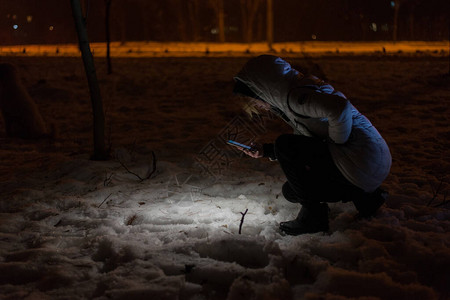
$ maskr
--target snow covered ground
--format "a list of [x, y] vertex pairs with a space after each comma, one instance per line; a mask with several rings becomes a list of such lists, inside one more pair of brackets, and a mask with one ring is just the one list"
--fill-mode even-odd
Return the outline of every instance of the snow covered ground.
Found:
[[[380, 53], [367, 56], [315, 56], [291, 55], [288, 60], [327, 77], [335, 87], [345, 93], [356, 107], [370, 118], [390, 145], [393, 156], [393, 168], [384, 186], [391, 194], [389, 201], [372, 220], [356, 220], [353, 204], [331, 203], [330, 232], [293, 237], [279, 234], [278, 223], [296, 217], [300, 207], [285, 201], [280, 190], [285, 178], [276, 163], [242, 157], [222, 142], [231, 133], [248, 140], [271, 141], [279, 134], [291, 132], [282, 122], [267, 116], [262, 120], [247, 120], [238, 100], [231, 95], [233, 76], [249, 57], [117, 58], [113, 60], [114, 75], [106, 75], [104, 59], [96, 61], [106, 113], [108, 141], [114, 158], [103, 162], [89, 161], [92, 148], [90, 102], [81, 59], [66, 57], [2, 57], [0, 61], [17, 64], [23, 80], [46, 120], [59, 130], [55, 141], [28, 141], [6, 138], [2, 126], [0, 142], [0, 298], [9, 299], [345, 299], [448, 299], [450, 295], [450, 214], [448, 202], [450, 159], [450, 90], [447, 57], [443, 55], [384, 55]], [[156, 158], [156, 171], [148, 180], [139, 180], [153, 170], [152, 150]]]

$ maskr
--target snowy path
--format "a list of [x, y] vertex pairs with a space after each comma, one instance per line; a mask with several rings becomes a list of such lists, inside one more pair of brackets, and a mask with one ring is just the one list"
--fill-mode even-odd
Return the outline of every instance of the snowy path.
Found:
[[[246, 58], [115, 59], [117, 73], [108, 78], [100, 61], [98, 72], [102, 86], [114, 153], [134, 172], [143, 176], [152, 168], [150, 151], [155, 151], [158, 159], [156, 174], [150, 179], [142, 182], [123, 168], [118, 161], [94, 162], [88, 159], [91, 148], [90, 109], [82, 67], [78, 58], [7, 58], [19, 66], [25, 84], [45, 116], [58, 126], [61, 134], [54, 143], [22, 141], [0, 137], [0, 189], [0, 299], [271, 299], [445, 299], [449, 297], [450, 267], [450, 212], [447, 205], [438, 206], [448, 192], [449, 150], [449, 87], [440, 75], [449, 68], [447, 58], [420, 57], [360, 57], [316, 58], [312, 63], [317, 63], [335, 86], [345, 92], [355, 105], [371, 119], [389, 143], [394, 159], [392, 171], [385, 184], [391, 195], [388, 202], [373, 220], [354, 220], [356, 212], [351, 203], [330, 204], [330, 232], [291, 237], [279, 234], [278, 223], [296, 217], [299, 207], [286, 201], [280, 193], [284, 178], [276, 164], [235, 156], [220, 180], [206, 175], [193, 165], [202, 148], [218, 138], [225, 128], [240, 118], [242, 110], [231, 98], [232, 78]], [[287, 129], [273, 119], [262, 132], [255, 130], [255, 139], [268, 142]], [[297, 57], [294, 62], [312, 64], [305, 57]], [[238, 232], [242, 214], [247, 209], [240, 235]], [[441, 190], [435, 192], [442, 180]]]

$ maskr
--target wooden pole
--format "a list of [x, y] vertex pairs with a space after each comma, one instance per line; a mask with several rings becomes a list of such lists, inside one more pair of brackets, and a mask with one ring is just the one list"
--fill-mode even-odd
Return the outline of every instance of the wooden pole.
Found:
[[105, 136], [104, 132], [105, 128], [105, 120], [101, 95], [96, 74], [93, 57], [91, 52], [84, 18], [80, 2], [79, 0], [70, 0], [79, 41], [79, 45], [81, 52], [88, 83], [93, 112], [93, 128], [94, 148], [94, 152], [91, 159], [96, 160], [104, 160], [108, 159], [108, 154], [105, 147]]

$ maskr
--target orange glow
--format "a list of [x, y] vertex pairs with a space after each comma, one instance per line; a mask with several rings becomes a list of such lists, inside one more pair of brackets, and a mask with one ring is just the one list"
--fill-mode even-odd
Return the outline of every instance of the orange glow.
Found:
[[[306, 53], [314, 55], [320, 55], [333, 53], [346, 54], [366, 54], [382, 52], [388, 54], [402, 53], [406, 54], [420, 52], [434, 53], [440, 55], [449, 55], [449, 46], [448, 41], [436, 42], [366, 42], [333, 42], [311, 41], [309, 42], [300, 42], [274, 43], [272, 47], [276, 52], [283, 56], [296, 55], [300, 53]], [[186, 43], [176, 42], [170, 43], [148, 42], [129, 42], [122, 44], [118, 42], [111, 43], [111, 57], [144, 57], [167, 56], [203, 56], [207, 55], [216, 56], [235, 56], [247, 54], [252, 55], [269, 52], [268, 44], [264, 43], [255, 43], [251, 44], [239, 43]], [[80, 52], [77, 44], [61, 44], [59, 45], [28, 45], [0, 46], [0, 56], [14, 55], [29, 56], [79, 56]], [[91, 43], [91, 48], [97, 58], [106, 56], [106, 43]], [[49, 30], [53, 30], [53, 26], [49, 26]], [[25, 48], [27, 53], [22, 53]]]

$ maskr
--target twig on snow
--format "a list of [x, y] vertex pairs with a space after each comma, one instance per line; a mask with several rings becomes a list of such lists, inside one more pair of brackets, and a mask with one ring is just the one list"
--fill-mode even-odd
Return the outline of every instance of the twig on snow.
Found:
[[134, 221], [137, 219], [137, 215], [135, 214], [130, 217], [129, 218], [126, 223], [126, 225], [130, 226], [133, 225]]
[[112, 195], [112, 193], [108, 195], [102, 202], [98, 207], [99, 209], [103, 203]]
[[150, 169], [145, 177], [142, 177], [136, 173], [135, 173], [128, 168], [120, 159], [117, 159], [117, 160], [126, 171], [131, 174], [137, 177], [141, 182], [146, 180], [150, 178], [156, 171], [156, 157], [154, 151], [152, 151], [152, 168], [151, 172]]
[[110, 173], [112, 174], [108, 176], [108, 173], [106, 173], [105, 176], [104, 184], [105, 188], [107, 186], [111, 183], [112, 178], [114, 174], [115, 173]]
[[435, 187], [430, 183], [432, 189], [433, 195], [433, 196], [427, 204], [427, 206], [430, 206], [435, 199], [436, 199], [439, 192], [441, 188], [443, 181], [443, 179], [441, 179], [439, 184], [437, 188], [433, 188]]
[[128, 168], [119, 158], [118, 161], [125, 170], [129, 173], [135, 176], [141, 181], [145, 180], [137, 174], [133, 172], [129, 169]]
[[246, 214], [248, 211], [248, 209], [246, 209], [244, 213], [241, 212], [242, 217], [240, 222], [239, 229], [239, 234], [241, 234], [242, 227], [244, 220], [244, 218]]
[[444, 195], [443, 197], [443, 201], [441, 203], [434, 205], [434, 207], [438, 207], [446, 205], [446, 204], [450, 203], [450, 201], [446, 199], [448, 194], [448, 190]]
[[145, 179], [150, 179], [152, 175], [156, 172], [157, 164], [156, 166], [157, 162], [156, 156], [153, 150], [152, 152], [152, 170], [148, 172], [148, 173]]
[[[439, 194], [441, 191], [444, 180], [445, 175], [444, 177], [442, 177], [439, 184], [436, 189], [430, 182], [433, 194], [433, 196], [427, 204], [427, 206], [431, 206], [432, 203], [437, 199]], [[434, 207], [438, 207], [446, 204], [450, 201], [446, 200], [446, 199], [448, 192], [447, 190], [443, 196], [444, 197], [442, 202], [432, 206]]]

